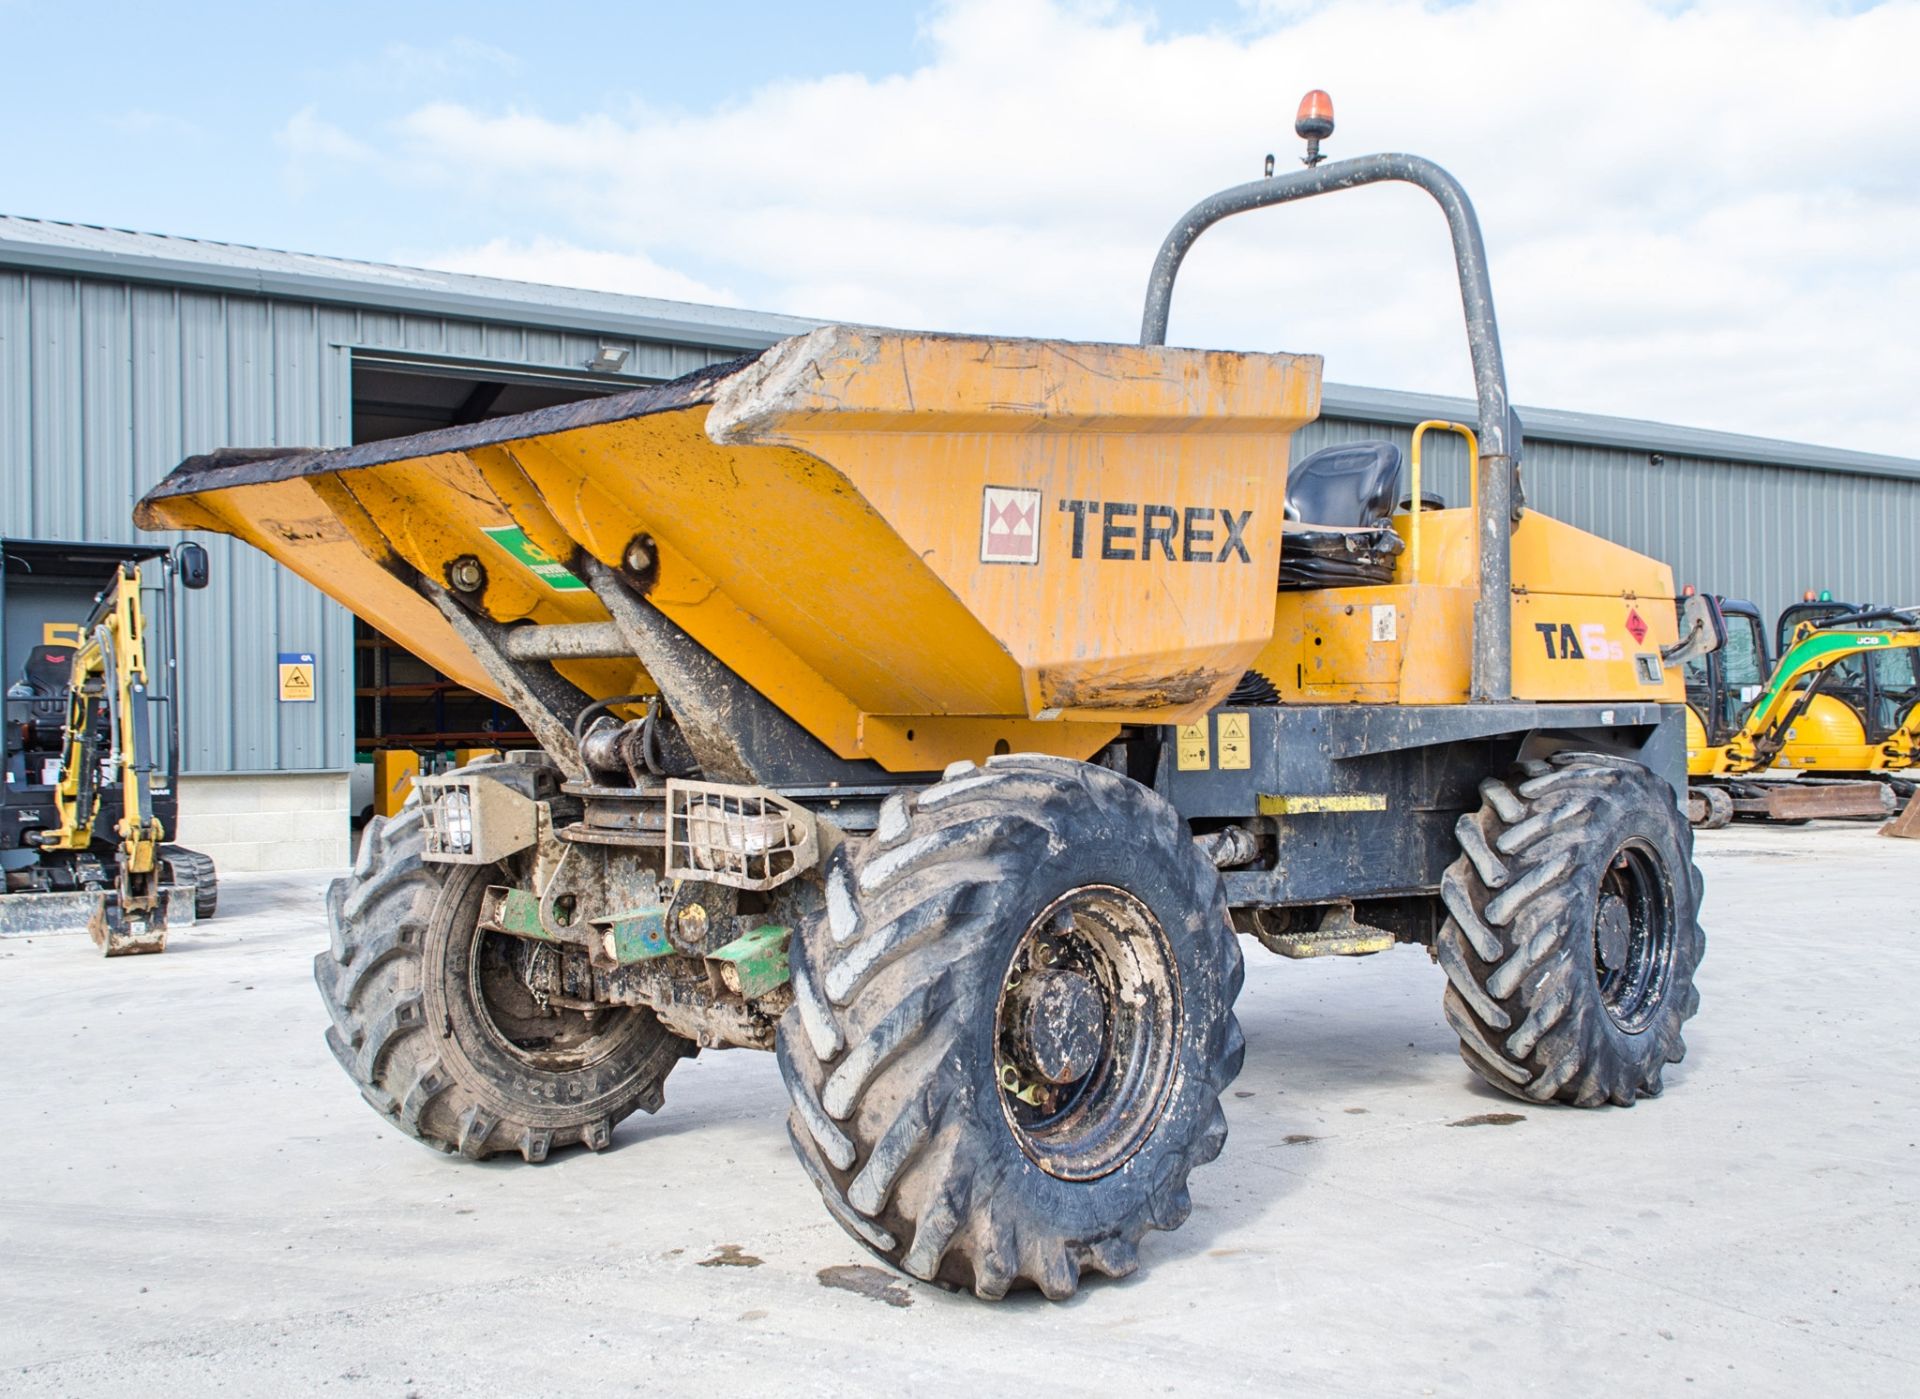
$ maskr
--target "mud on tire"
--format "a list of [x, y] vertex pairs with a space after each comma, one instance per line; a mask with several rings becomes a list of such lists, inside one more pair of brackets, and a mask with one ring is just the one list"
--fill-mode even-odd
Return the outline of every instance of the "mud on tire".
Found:
[[1664, 1068], [1684, 1058], [1683, 1026], [1700, 1005], [1693, 978], [1705, 946], [1698, 916], [1703, 881], [1692, 859], [1693, 835], [1667, 784], [1640, 763], [1608, 755], [1563, 752], [1548, 762], [1524, 762], [1513, 781], [1489, 779], [1480, 786], [1485, 805], [1456, 826], [1463, 853], [1442, 878], [1442, 898], [1449, 914], [1434, 947], [1448, 978], [1444, 1013], [1461, 1040], [1461, 1056], [1488, 1084], [1519, 1098], [1584, 1106], [1625, 1105], [1661, 1093]]
[[[826, 869], [827, 912], [795, 937], [791, 961], [796, 1004], [781, 1021], [777, 1057], [794, 1105], [789, 1128], [795, 1149], [837, 1221], [868, 1248], [911, 1275], [996, 1298], [1023, 1286], [1060, 1299], [1075, 1292], [1083, 1268], [1121, 1277], [1136, 1269], [1138, 1241], [1150, 1229], [1176, 1229], [1189, 1215], [1188, 1173], [1220, 1153], [1227, 1130], [1218, 1097], [1240, 1070], [1245, 1045], [1231, 1008], [1244, 974], [1217, 875], [1171, 807], [1147, 789], [1105, 769], [1061, 759], [1018, 755], [953, 768], [939, 785], [888, 800], [873, 839], [835, 851]], [[1054, 1029], [1095, 1028], [1091, 1038], [1047, 1041], [1082, 1076], [1023, 1088], [1043, 1105], [1023, 1107], [1002, 1012], [1049, 985], [1082, 998]]]
[[510, 977], [501, 976], [495, 948], [475, 928], [486, 884], [502, 878], [498, 868], [424, 864], [422, 811], [415, 805], [391, 820], [376, 817], [365, 829], [352, 875], [334, 881], [327, 894], [330, 948], [315, 957], [315, 979], [332, 1019], [326, 1043], [370, 1104], [402, 1130], [431, 1146], [477, 1159], [514, 1150], [531, 1163], [576, 1142], [598, 1151], [608, 1145], [614, 1125], [638, 1108], [655, 1112], [662, 1104], [662, 1083], [673, 1066], [696, 1047], [667, 1031], [647, 1009], [608, 1009], [591, 1021], [573, 1011], [543, 1017], [531, 1000], [515, 1004]]

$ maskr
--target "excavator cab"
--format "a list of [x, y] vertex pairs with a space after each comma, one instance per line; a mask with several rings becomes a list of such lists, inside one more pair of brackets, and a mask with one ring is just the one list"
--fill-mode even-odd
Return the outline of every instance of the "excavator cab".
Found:
[[1915, 714], [1920, 708], [1920, 652], [1908, 649], [1875, 654], [1873, 658], [1872, 674], [1873, 694], [1869, 720], [1870, 731], [1889, 734], [1903, 727], [1920, 727], [1920, 717]]
[[[1871, 751], [1888, 741], [1914, 720], [1915, 705], [1920, 704], [1920, 671], [1913, 648], [1902, 647], [1849, 655], [1836, 662], [1820, 684], [1819, 697], [1809, 706], [1804, 734], [1789, 740], [1780, 765], [1819, 771], [1868, 771], [1878, 766]], [[1803, 636], [1815, 630], [1878, 630], [1891, 624], [1911, 629], [1913, 622], [1909, 615], [1874, 604], [1862, 605], [1823, 598], [1793, 604], [1780, 613], [1776, 628], [1782, 654]], [[1796, 683], [1799, 689], [1812, 682], [1810, 677]]]
[[[1683, 666], [1690, 717], [1690, 771], [1698, 765], [1696, 750], [1723, 747], [1742, 724], [1763, 691], [1772, 666], [1762, 615], [1753, 603], [1740, 599], [1710, 597], [1707, 602], [1718, 612], [1726, 637], [1718, 649], [1688, 659]], [[1701, 743], [1692, 741], [1697, 726]]]
[[1833, 600], [1830, 596], [1815, 598], [1810, 593], [1805, 600], [1790, 605], [1782, 610], [1776, 622], [1775, 635], [1775, 655], [1784, 655], [1797, 638], [1797, 634], [1803, 626], [1822, 626], [1842, 617], [1862, 610], [1860, 605]]

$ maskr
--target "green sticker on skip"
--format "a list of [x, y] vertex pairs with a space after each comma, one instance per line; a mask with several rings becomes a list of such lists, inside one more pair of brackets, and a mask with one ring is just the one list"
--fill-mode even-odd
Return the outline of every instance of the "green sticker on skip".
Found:
[[484, 533], [555, 591], [584, 590], [587, 585], [553, 557], [530, 540], [521, 528], [513, 526], [486, 528]]

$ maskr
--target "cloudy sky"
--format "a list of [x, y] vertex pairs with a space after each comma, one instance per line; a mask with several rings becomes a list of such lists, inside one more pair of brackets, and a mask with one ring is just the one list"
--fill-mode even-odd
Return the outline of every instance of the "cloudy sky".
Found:
[[[1517, 400], [1920, 456], [1920, 0], [1464, 0], [1460, 3], [1023, 0], [603, 3], [77, 5], [0, 0], [5, 212], [850, 320], [1084, 339], [1132, 339], [1153, 248], [1197, 197], [1296, 158], [1290, 118], [1304, 88], [1327, 87], [1338, 107], [1335, 155], [1401, 148], [1434, 157], [1463, 179], [1480, 208]], [[1208, 236], [1187, 263], [1170, 337], [1181, 344], [1319, 351], [1336, 382], [1467, 393], [1469, 380], [1443, 223], [1417, 191], [1378, 188], [1243, 219]]]

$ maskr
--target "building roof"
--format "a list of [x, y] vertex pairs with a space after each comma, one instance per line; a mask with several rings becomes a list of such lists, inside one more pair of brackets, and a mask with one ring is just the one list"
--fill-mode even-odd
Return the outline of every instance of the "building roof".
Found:
[[[1920, 478], [1920, 460], [1628, 418], [1517, 405], [1524, 438], [1653, 454], [1866, 475]], [[1323, 386], [1322, 412], [1325, 416], [1409, 425], [1434, 418], [1473, 423], [1478, 409], [1473, 399], [1333, 384]]]
[[260, 248], [227, 243], [0, 215], [0, 265], [107, 279], [152, 282], [214, 290], [619, 335], [733, 349], [761, 348], [815, 327], [819, 322], [791, 316]]
[[[729, 349], [757, 349], [815, 328], [820, 321], [786, 315], [251, 247], [242, 245], [0, 215], [0, 266], [115, 280], [127, 280], [641, 338]], [[1529, 438], [1597, 447], [1863, 475], [1920, 478], [1920, 460], [1618, 417], [1520, 406], [1525, 433]], [[1328, 383], [1323, 387], [1322, 410], [1328, 416], [1404, 425], [1435, 418], [1471, 421], [1475, 410], [1469, 399]]]

